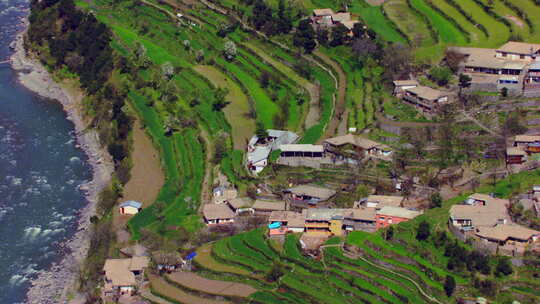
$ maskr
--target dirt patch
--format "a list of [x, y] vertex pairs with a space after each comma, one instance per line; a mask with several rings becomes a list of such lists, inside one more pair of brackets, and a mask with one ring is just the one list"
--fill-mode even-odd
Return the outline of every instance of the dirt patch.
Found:
[[523, 28], [524, 26], [524, 22], [520, 19], [514, 16], [506, 15], [508, 16], [504, 16], [504, 18], [512, 22], [517, 26], [520, 28]]
[[[133, 129], [133, 153], [132, 151], [133, 166], [131, 170], [131, 178], [124, 187], [121, 201], [132, 200], [143, 203], [143, 208], [147, 207], [154, 203], [160, 190], [164, 183], [164, 176], [160, 162], [159, 154], [149, 137], [141, 127], [139, 120], [137, 119], [134, 124]], [[118, 214], [118, 212], [114, 212], [115, 217], [114, 222], [114, 226], [118, 228], [123, 228], [131, 216], [123, 216]]]
[[192, 272], [177, 272], [167, 275], [169, 279], [189, 289], [200, 291], [205, 293], [224, 296], [243, 297], [247, 297], [258, 290], [248, 285], [240, 283], [231, 282], [207, 279]]
[[241, 268], [238, 268], [230, 265], [224, 264], [218, 262], [213, 258], [211, 254], [212, 250], [212, 244], [211, 243], [201, 246], [197, 251], [197, 255], [195, 258], [196, 263], [200, 264], [204, 268], [211, 269], [209, 270], [220, 272], [227, 272], [240, 275], [247, 276], [252, 276], [249, 272]]
[[230, 302], [207, 299], [196, 296], [188, 293], [167, 283], [164, 279], [158, 276], [151, 274], [148, 275], [152, 288], [157, 294], [162, 295], [174, 301], [179, 303], [194, 304], [230, 304]]

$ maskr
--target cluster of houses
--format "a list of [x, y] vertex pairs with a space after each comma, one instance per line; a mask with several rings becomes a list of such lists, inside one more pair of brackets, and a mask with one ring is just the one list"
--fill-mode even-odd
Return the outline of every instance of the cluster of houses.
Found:
[[269, 233], [272, 236], [285, 234], [289, 232], [303, 232], [309, 235], [322, 236], [341, 235], [345, 232], [359, 230], [372, 232], [389, 225], [407, 221], [421, 214], [423, 212], [402, 207], [404, 198], [400, 196], [393, 196], [371, 195], [355, 203], [353, 208], [330, 208], [330, 200], [335, 196], [336, 191], [324, 187], [313, 185], [300, 185], [283, 191], [284, 200], [257, 200], [253, 202], [248, 198], [238, 198], [234, 189], [228, 189], [228, 196], [224, 191], [215, 196], [215, 203], [205, 205], [203, 209], [204, 222], [209, 226], [233, 224], [238, 216], [248, 214], [268, 217]]
[[499, 91], [503, 88], [507, 88], [510, 93], [517, 95], [523, 95], [527, 97], [536, 97], [540, 96], [540, 44], [509, 41], [497, 49], [464, 47], [452, 47], [451, 50], [461, 54], [465, 57], [462, 65], [465, 73], [472, 77], [471, 89], [481, 91]]
[[531, 155], [536, 153], [540, 153], [540, 136], [536, 135], [516, 135], [511, 145], [506, 150], [506, 164], [521, 164], [527, 161]]
[[397, 80], [393, 82], [394, 86], [394, 96], [400, 98], [404, 101], [416, 107], [424, 113], [429, 115], [434, 113], [444, 104], [446, 104], [451, 101], [450, 95], [448, 92], [431, 88], [430, 87], [422, 86], [415, 80]]
[[[452, 206], [450, 210], [449, 224], [452, 231], [463, 240], [467, 239], [471, 239], [475, 240], [486, 249], [494, 253], [504, 254], [514, 256], [521, 255], [532, 246], [536, 246], [536, 243], [540, 237], [540, 231], [533, 230], [513, 223], [507, 211], [510, 204], [509, 200], [496, 198], [485, 194], [472, 194], [461, 204]], [[540, 186], [538, 195], [540, 196]]]
[[334, 27], [338, 25], [342, 25], [349, 30], [348, 36], [352, 36], [352, 31], [355, 24], [360, 22], [357, 20], [353, 20], [351, 17], [351, 13], [347, 12], [340, 12], [334, 13], [332, 9], [326, 8], [322, 9], [314, 9], [311, 19], [311, 23], [316, 31], [321, 28], [327, 29]]
[[143, 256], [133, 256], [135, 257], [120, 259], [107, 259], [103, 268], [104, 277], [103, 298], [108, 299], [114, 299], [115, 297], [130, 296], [134, 294], [137, 288], [144, 279], [143, 270], [149, 266], [149, 257]]
[[321, 145], [309, 144], [297, 144], [299, 136], [293, 132], [269, 129], [267, 138], [260, 138], [255, 135], [250, 139], [247, 149], [247, 167], [251, 173], [256, 174], [262, 171], [268, 164], [268, 159], [271, 152], [279, 150], [279, 155], [278, 164], [291, 165], [304, 165], [318, 168], [323, 164], [331, 165], [349, 163], [354, 163], [361, 159], [370, 158], [390, 161], [392, 149], [388, 146], [358, 135], [349, 134], [326, 139]]
[[414, 218], [423, 212], [402, 207], [401, 208], [404, 198], [400, 196], [391, 196], [371, 195], [353, 204], [353, 208], [304, 208], [301, 212], [282, 210], [284, 211], [272, 211], [268, 219], [269, 236], [283, 235], [290, 232], [293, 233], [302, 232], [306, 235], [319, 237], [340, 236], [350, 231], [364, 231], [373, 232], [378, 229], [386, 227], [392, 224], [397, 224]]

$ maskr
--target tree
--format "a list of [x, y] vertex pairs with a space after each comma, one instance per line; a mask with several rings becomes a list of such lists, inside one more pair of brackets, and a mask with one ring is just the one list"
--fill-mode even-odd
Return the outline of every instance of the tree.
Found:
[[504, 130], [504, 134], [505, 133], [509, 135], [515, 135], [524, 133], [527, 129], [526, 127], [521, 124], [520, 114], [517, 112], [512, 112], [514, 113], [509, 113], [509, 114], [506, 119], [503, 126]]
[[322, 27], [318, 29], [316, 33], [317, 42], [321, 45], [326, 46], [328, 43], [328, 37], [329, 33], [327, 29]]
[[501, 90], [501, 95], [504, 99], [505, 98], [508, 96], [508, 89], [507, 87], [503, 87]]
[[448, 297], [450, 297], [453, 293], [455, 289], [456, 285], [456, 283], [454, 277], [450, 275], [447, 275], [445, 280], [444, 287], [445, 292]]
[[285, 271], [285, 265], [283, 265], [280, 261], [276, 259], [273, 263], [271, 268], [267, 273], [265, 276], [266, 280], [270, 282], [274, 282], [278, 280], [279, 280], [280, 277], [284, 275]]
[[437, 208], [442, 206], [442, 198], [439, 192], [435, 192], [437, 193], [433, 193], [430, 197], [430, 207], [433, 208]]
[[166, 62], [161, 65], [162, 75], [165, 77], [169, 80], [174, 76], [174, 68], [171, 62]]
[[404, 78], [409, 75], [412, 59], [412, 55], [410, 49], [402, 44], [398, 43], [393, 43], [384, 48], [383, 58], [381, 62], [385, 69], [385, 78], [390, 79], [397, 79]]
[[356, 23], [355, 23], [352, 30], [354, 39], [355, 38], [361, 38], [365, 36], [366, 34], [366, 29], [365, 25], [359, 22], [358, 22]]
[[429, 76], [432, 80], [436, 81], [438, 85], [443, 86], [445, 86], [449, 81], [452, 75], [452, 71], [447, 67], [437, 66], [433, 66], [429, 71]]
[[429, 238], [430, 234], [430, 226], [428, 222], [424, 221], [422, 221], [419, 225], [417, 230], [416, 239], [422, 241], [426, 240]]
[[447, 66], [451, 69], [453, 73], [457, 73], [460, 67], [461, 62], [465, 59], [465, 55], [461, 53], [451, 50], [447, 50], [445, 54], [445, 61]]
[[233, 41], [229, 40], [227, 40], [224, 45], [224, 55], [227, 60], [232, 60], [236, 57], [237, 53], [237, 50], [236, 45]]
[[513, 272], [512, 266], [509, 259], [507, 258], [500, 258], [498, 262], [495, 270], [495, 274], [499, 277], [504, 275], [505, 276], [512, 274]]
[[364, 38], [355, 39], [352, 46], [352, 49], [355, 55], [362, 61], [365, 57], [373, 55], [378, 51], [378, 47], [376, 43], [372, 40], [364, 37]]
[[268, 136], [268, 133], [266, 129], [262, 123], [261, 122], [257, 122], [256, 125], [256, 132], [255, 130], [256, 135], [259, 139], [260, 140], [264, 141]]
[[461, 98], [462, 90], [462, 89], [470, 87], [471, 85], [472, 78], [468, 75], [464, 74], [460, 74], [459, 77], [459, 95]]
[[267, 71], [263, 71], [261, 74], [259, 82], [260, 82], [262, 88], [267, 88], [270, 83], [270, 79], [271, 75]]
[[315, 36], [315, 32], [313, 28], [310, 23], [310, 19], [305, 19], [300, 21], [296, 31], [293, 37], [293, 43], [296, 47], [300, 47], [304, 49], [305, 53], [311, 53], [315, 49], [316, 45]]
[[329, 45], [333, 47], [337, 46], [342, 45], [345, 43], [349, 29], [342, 24], [338, 24], [338, 25], [333, 27], [331, 33], [332, 39]]
[[385, 234], [385, 240], [391, 240], [393, 239], [394, 231], [394, 227], [391, 225], [386, 229]]

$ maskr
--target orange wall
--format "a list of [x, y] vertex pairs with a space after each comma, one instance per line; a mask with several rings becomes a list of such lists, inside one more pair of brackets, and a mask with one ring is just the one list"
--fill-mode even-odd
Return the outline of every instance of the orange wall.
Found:
[[[384, 215], [377, 214], [376, 217], [376, 229], [383, 228], [388, 226], [392, 224], [397, 224], [399, 223], [408, 221], [410, 219], [400, 217]], [[391, 219], [391, 223], [390, 224], [389, 219]], [[384, 220], [381, 219], [384, 217]]]

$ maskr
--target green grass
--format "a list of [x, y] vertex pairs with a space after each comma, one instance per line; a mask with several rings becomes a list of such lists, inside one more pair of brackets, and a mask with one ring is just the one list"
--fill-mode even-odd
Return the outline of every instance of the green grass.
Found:
[[441, 42], [456, 45], [463, 45], [467, 43], [465, 36], [448, 20], [441, 15], [422, 0], [410, 0], [411, 5], [420, 12], [424, 14], [428, 18], [432, 24], [436, 29], [441, 41]]
[[368, 4], [363, 0], [359, 0], [357, 1], [353, 1], [349, 9], [350, 9], [351, 13], [359, 15], [363, 21], [367, 24], [368, 27], [372, 29], [386, 41], [394, 42], [407, 43], [406, 38], [396, 29], [394, 24], [390, 20], [386, 18], [380, 6], [372, 6]]
[[394, 22], [407, 36], [409, 41], [418, 46], [423, 47], [431, 46], [437, 43], [432, 38], [428, 25], [424, 23], [422, 18], [414, 13], [407, 4], [406, 0], [391, 0], [393, 1], [388, 1], [383, 4], [383, 8], [388, 18]]

